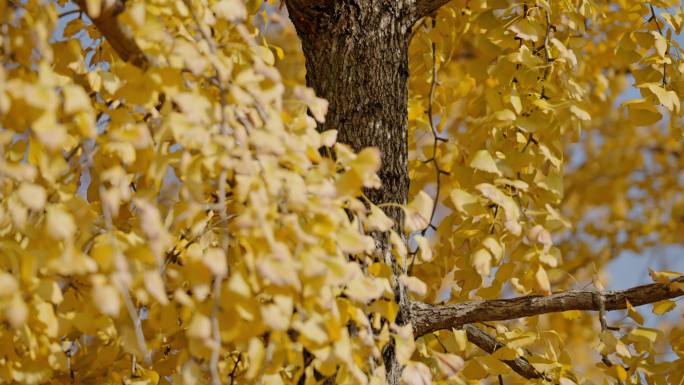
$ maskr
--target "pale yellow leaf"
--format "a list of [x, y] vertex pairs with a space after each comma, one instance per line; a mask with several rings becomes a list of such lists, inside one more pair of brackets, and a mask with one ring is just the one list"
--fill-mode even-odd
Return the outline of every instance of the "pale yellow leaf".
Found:
[[301, 86], [296, 86], [294, 89], [294, 95], [302, 102], [306, 104], [309, 108], [313, 116], [317, 121], [322, 123], [325, 122], [325, 116], [327, 112], [328, 106], [328, 101], [324, 99], [320, 98], [316, 96], [314, 91], [310, 88]]
[[0, 298], [8, 297], [15, 293], [19, 288], [18, 283], [16, 279], [13, 275], [3, 271], [0, 274]]
[[472, 255], [471, 260], [472, 265], [479, 274], [484, 277], [489, 276], [491, 268], [492, 256], [489, 251], [483, 248], [480, 248]]
[[4, 310], [4, 314], [6, 318], [10, 325], [14, 328], [18, 328], [22, 326], [26, 322], [29, 312], [29, 310], [26, 304], [22, 299], [20, 295], [17, 292], [12, 298], [5, 306]]
[[45, 189], [41, 186], [37, 184], [29, 183], [25, 182], [20, 185], [17, 192], [20, 200], [24, 205], [30, 209], [37, 211], [42, 210], [45, 205], [47, 199], [47, 195]]
[[392, 327], [394, 334], [395, 348], [395, 352], [397, 360], [400, 364], [404, 364], [408, 363], [415, 350], [415, 343], [413, 333], [413, 328], [410, 324], [400, 326], [394, 326]]
[[90, 99], [84, 90], [80, 86], [74, 85], [68, 85], [63, 88], [64, 98], [64, 113], [71, 114], [77, 112], [84, 111], [88, 111], [92, 108], [90, 103]]
[[227, 275], [228, 269], [227, 261], [225, 253], [222, 249], [215, 247], [211, 247], [206, 249], [203, 255], [203, 262], [205, 265], [216, 277], [221, 278], [225, 277]]
[[550, 294], [551, 293], [550, 286], [550, 282], [546, 271], [540, 264], [540, 267], [539, 265], [535, 274], [535, 278], [538, 286], [542, 292], [546, 294]]
[[493, 114], [494, 119], [501, 121], [512, 121], [516, 120], [516, 114], [512, 111], [508, 109], [505, 109], [498, 111]]
[[656, 51], [661, 58], [665, 58], [667, 51], [667, 45], [668, 47], [667, 41], [663, 35], [656, 31], [651, 31], [652, 36], [653, 34], [654, 40], [654, 46], [655, 44]]
[[419, 299], [423, 298], [427, 293], [427, 285], [422, 281], [418, 278], [414, 276], [409, 276], [402, 274], [399, 278], [399, 282], [407, 288], [409, 292]]
[[144, 274], [144, 284], [146, 289], [160, 304], [165, 305], [168, 303], [168, 300], [164, 283], [162, 278], [160, 274], [157, 270], [147, 270]]
[[406, 215], [405, 222], [405, 230], [410, 233], [411, 232], [422, 230], [430, 224], [430, 217], [432, 212], [433, 202], [432, 198], [428, 194], [421, 190], [409, 204], [404, 209]]
[[50, 205], [47, 210], [47, 229], [50, 236], [56, 239], [63, 240], [71, 238], [76, 233], [76, 225], [73, 218], [63, 207], [56, 205]]
[[511, 92], [510, 98], [510, 102], [513, 108], [514, 108], [515, 114], [520, 114], [522, 111], [522, 102], [520, 97], [517, 91], [517, 88], [514, 86]]
[[402, 373], [401, 381], [403, 385], [432, 385], [432, 375], [429, 368], [425, 364], [418, 362], [414, 362], [412, 361], [407, 364]]
[[386, 215], [384, 211], [375, 205], [371, 204], [370, 209], [370, 214], [367, 218], [366, 222], [366, 226], [369, 231], [379, 231], [383, 232], [391, 229], [394, 224], [394, 222]]
[[432, 250], [430, 246], [429, 241], [426, 237], [420, 235], [416, 235], [414, 239], [417, 243], [419, 254], [421, 260], [427, 262], [431, 261], [433, 257]]
[[345, 294], [351, 299], [361, 303], [367, 303], [382, 296], [385, 291], [385, 286], [383, 284], [381, 279], [368, 277], [360, 277], [350, 281], [345, 290]]
[[188, 337], [195, 338], [203, 339], [211, 337], [211, 322], [210, 318], [200, 312], [195, 312], [187, 328], [187, 333]]
[[475, 169], [490, 173], [493, 173], [502, 176], [502, 175], [490, 153], [486, 150], [478, 150], [470, 161], [469, 166]]
[[338, 130], [326, 130], [320, 134], [321, 136], [321, 144], [326, 147], [333, 147], [337, 140], [338, 132]]
[[464, 360], [460, 356], [453, 354], [444, 353], [436, 352], [432, 352], [433, 356], [435, 360], [440, 371], [444, 376], [449, 377], [453, 376], [460, 372], [465, 366]]
[[115, 317], [119, 314], [121, 304], [118, 291], [113, 286], [105, 284], [106, 285], [96, 285], [93, 289], [93, 301], [97, 308], [104, 314]]
[[220, 0], [213, 5], [212, 9], [218, 18], [224, 19], [232, 23], [239, 22], [243, 22], [247, 17], [247, 11], [244, 4], [242, 0]]
[[290, 324], [290, 320], [293, 309], [293, 300], [291, 296], [278, 295], [273, 298], [273, 303], [261, 306], [261, 315], [265, 323], [269, 326], [271, 330], [278, 331], [286, 331]]
[[655, 83], [646, 83], [638, 85], [639, 88], [645, 88], [651, 91], [656, 97], [661, 104], [670, 111], [678, 113], [680, 108], [680, 101], [678, 96], [676, 92], [672, 90], [667, 90], [659, 84]]
[[575, 106], [574, 104], [570, 106], [570, 111], [577, 119], [587, 121], [591, 120], [591, 115], [587, 112], [576, 105]]

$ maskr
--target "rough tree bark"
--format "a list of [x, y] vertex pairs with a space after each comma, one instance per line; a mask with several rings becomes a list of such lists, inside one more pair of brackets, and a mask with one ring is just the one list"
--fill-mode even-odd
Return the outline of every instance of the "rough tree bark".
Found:
[[[382, 188], [369, 190], [365, 193], [373, 203], [406, 203], [409, 185], [407, 136], [408, 60], [408, 47], [415, 8], [410, 0], [370, 1], [372, 0], [317, 2], [293, 0], [287, 2], [289, 13], [299, 35], [306, 60], [307, 85], [313, 88], [319, 96], [329, 100], [329, 107], [325, 122], [319, 126], [319, 130], [338, 129], [338, 140], [358, 151], [366, 147], [377, 147], [381, 153], [382, 165], [378, 174], [382, 181]], [[408, 323], [410, 307], [406, 293], [396, 278], [402, 273], [401, 267], [393, 260], [387, 234], [374, 234], [379, 256], [394, 268], [396, 298], [399, 304], [398, 324]], [[401, 368], [395, 358], [393, 347], [389, 345], [383, 353], [389, 383], [398, 384]], [[398, 207], [389, 207], [384, 210], [395, 222], [397, 228], [401, 229], [404, 217]]]

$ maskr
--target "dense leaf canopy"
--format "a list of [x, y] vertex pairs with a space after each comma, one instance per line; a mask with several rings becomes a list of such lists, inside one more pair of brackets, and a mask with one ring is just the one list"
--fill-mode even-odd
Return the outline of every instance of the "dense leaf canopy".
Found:
[[[0, 0], [0, 384], [313, 384], [325, 381], [343, 384], [384, 384], [383, 349], [392, 343], [407, 385], [545, 382], [566, 384], [681, 384], [684, 379], [684, 329], [681, 324], [646, 327], [642, 311], [661, 315], [673, 310], [684, 285], [679, 273], [650, 271], [655, 284], [623, 293], [606, 292], [604, 266], [626, 251], [644, 253], [655, 246], [684, 244], [684, 165], [682, 103], [684, 96], [684, 50], [680, 45], [684, 13], [678, 0], [452, 0], [414, 24], [409, 51], [409, 196], [403, 228], [397, 228], [381, 206], [367, 200], [364, 190], [381, 187], [379, 150], [371, 147], [358, 152], [337, 141], [337, 131], [318, 131], [329, 104], [304, 85], [304, 58], [285, 8], [274, 2], [231, 0]], [[395, 322], [399, 307], [394, 297], [397, 284], [408, 289], [416, 317], [412, 323]], [[387, 232], [402, 275], [376, 256], [374, 234]], [[623, 315], [606, 320], [605, 311], [627, 308]]]

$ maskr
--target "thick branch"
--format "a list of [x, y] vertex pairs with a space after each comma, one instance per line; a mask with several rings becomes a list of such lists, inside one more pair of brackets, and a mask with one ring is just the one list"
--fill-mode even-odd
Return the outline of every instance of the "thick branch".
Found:
[[117, 17], [124, 9], [124, 5], [121, 0], [115, 1], [113, 6], [106, 7], [103, 3], [102, 8], [97, 17], [88, 12], [88, 8], [85, 0], [74, 0], [79, 7], [93, 22], [97, 28], [121, 59], [143, 69], [148, 65], [148, 61], [146, 57], [131, 35], [125, 32], [123, 28], [118, 22]]
[[[503, 347], [504, 345], [482, 330], [472, 325], [464, 325], [463, 328], [466, 331], [468, 340], [483, 350], [490, 354]], [[539, 372], [523, 357], [519, 357], [512, 360], [504, 360], [503, 362], [520, 375], [528, 379], [544, 378], [544, 375]]]
[[[684, 295], [684, 292], [664, 283], [655, 283], [618, 291], [607, 291], [600, 293], [596, 291], [568, 291], [546, 296], [534, 295], [509, 299], [476, 301], [472, 301], [456, 304], [438, 306], [417, 302], [412, 302], [411, 315], [415, 338], [437, 330], [459, 327], [466, 324], [480, 322], [502, 320], [508, 320], [549, 313], [573, 310], [587, 310], [598, 311], [603, 301], [606, 311], [625, 309], [627, 300], [634, 306], [652, 303]], [[679, 277], [670, 283], [684, 283], [684, 277]]]

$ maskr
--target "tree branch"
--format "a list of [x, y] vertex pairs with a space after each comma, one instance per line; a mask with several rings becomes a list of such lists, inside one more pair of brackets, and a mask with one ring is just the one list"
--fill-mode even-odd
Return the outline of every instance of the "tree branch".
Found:
[[[469, 341], [491, 355], [497, 350], [505, 346], [501, 343], [484, 331], [472, 325], [464, 325], [463, 328], [466, 332]], [[529, 361], [523, 357], [519, 357], [512, 360], [504, 360], [502, 361], [518, 374], [528, 379], [546, 378], [544, 375], [536, 370]]]
[[599, 311], [602, 301], [606, 311], [625, 309], [627, 300], [634, 306], [652, 303], [684, 295], [684, 291], [670, 285], [674, 283], [684, 283], [684, 276], [675, 279], [668, 283], [657, 283], [641, 286], [619, 291], [607, 291], [600, 293], [595, 290], [579, 290], [567, 291], [547, 296], [533, 295], [509, 299], [468, 301], [463, 303], [438, 306], [417, 302], [411, 303], [411, 320], [416, 338], [430, 332], [443, 329], [449, 329], [471, 323], [501, 320], [508, 320], [549, 313], [573, 310], [584, 310]]
[[432, 14], [437, 11], [441, 7], [449, 2], [449, 0], [418, 0], [415, 5], [416, 9], [415, 16], [417, 21], [421, 18]]
[[102, 9], [98, 12], [89, 11], [86, 0], [74, 0], [78, 6], [93, 22], [97, 28], [121, 59], [134, 65], [140, 68], [146, 68], [148, 64], [148, 60], [131, 35], [126, 33], [116, 18], [124, 9], [124, 3], [120, 0], [115, 1], [113, 5], [108, 7], [103, 4]]

